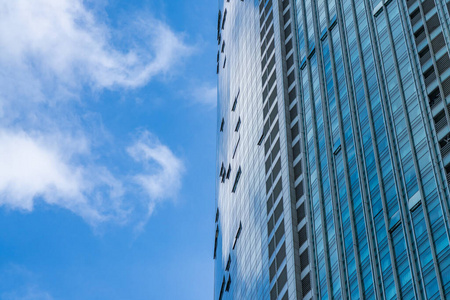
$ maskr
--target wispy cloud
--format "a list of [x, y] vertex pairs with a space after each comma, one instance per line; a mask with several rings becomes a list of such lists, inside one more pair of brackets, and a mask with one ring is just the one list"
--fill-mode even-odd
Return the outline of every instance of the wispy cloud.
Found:
[[205, 105], [212, 108], [217, 106], [217, 87], [215, 86], [207, 86], [203, 85], [193, 90], [192, 93], [193, 102]]
[[164, 23], [154, 18], [139, 19], [136, 23], [139, 28], [142, 39], [148, 40], [147, 49], [137, 47], [126, 52], [122, 52], [114, 48], [110, 39], [111, 31], [103, 24], [96, 19], [92, 12], [86, 9], [81, 0], [20, 0], [10, 1], [1, 0], [0, 5], [0, 46], [4, 63], [30, 69], [46, 80], [54, 79], [69, 86], [82, 82], [101, 88], [114, 86], [135, 87], [145, 85], [153, 76], [169, 71], [181, 59], [190, 53], [190, 47], [183, 42], [180, 36], [173, 31]]
[[30, 287], [25, 287], [24, 289], [17, 291], [6, 292], [1, 295], [1, 299], [4, 300], [53, 300], [54, 298], [47, 292], [39, 290], [38, 287], [34, 286], [28, 286]]
[[[192, 47], [185, 43], [182, 35], [174, 31], [165, 23], [155, 18], [136, 18], [133, 22], [145, 42], [128, 43], [133, 47], [125, 50], [116, 47], [113, 38], [115, 31], [97, 19], [95, 14], [87, 8], [82, 0], [0, 0], [0, 205], [13, 209], [32, 211], [37, 200], [68, 209], [81, 216], [92, 225], [111, 220], [119, 222], [127, 222], [139, 204], [127, 202], [125, 197], [130, 191], [128, 178], [131, 174], [114, 174], [106, 166], [96, 162], [95, 157], [101, 157], [102, 153], [92, 145], [95, 138], [80, 120], [81, 108], [86, 100], [86, 90], [121, 89], [131, 89], [143, 86], [153, 79], [176, 71], [176, 66], [188, 55], [192, 54]], [[147, 193], [146, 204], [152, 209], [157, 202], [172, 198], [181, 186], [181, 176], [182, 162], [153, 136], [146, 134], [127, 150], [141, 166], [141, 174], [132, 175]]]
[[148, 214], [152, 213], [156, 204], [161, 200], [175, 198], [181, 186], [181, 180], [184, 169], [184, 165], [182, 161], [174, 155], [170, 149], [159, 141], [158, 138], [145, 130], [132, 146], [127, 149], [128, 153], [136, 162], [141, 163], [144, 167], [144, 172], [133, 177], [135, 182], [139, 185], [148, 196], [150, 200], [148, 204]]
[[8, 265], [0, 270], [0, 291], [1, 289], [0, 299], [5, 300], [52, 300], [54, 299], [51, 294], [41, 288], [38, 284], [38, 279], [36, 275], [24, 267], [17, 265]]

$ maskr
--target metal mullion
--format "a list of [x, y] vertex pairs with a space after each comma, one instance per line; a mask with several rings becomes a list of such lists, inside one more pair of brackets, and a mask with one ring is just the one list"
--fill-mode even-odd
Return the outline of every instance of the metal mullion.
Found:
[[[439, 287], [439, 291], [442, 299], [444, 299], [442, 280], [439, 275], [438, 263], [435, 250], [435, 246], [433, 240], [428, 213], [426, 211], [426, 204], [424, 196], [423, 186], [419, 184], [419, 190], [421, 194], [421, 202], [423, 207], [425, 222], [427, 227], [428, 237], [430, 244], [431, 252], [433, 257], [434, 265], [435, 272]], [[402, 101], [402, 105], [406, 120], [408, 125], [407, 128], [411, 149], [413, 156], [413, 160], [416, 174], [420, 175], [420, 171], [418, 168], [414, 144], [412, 135], [409, 124], [409, 118], [403, 92], [401, 92], [400, 97]], [[393, 60], [397, 62], [397, 53], [396, 55], [390, 22], [386, 23], [388, 29], [389, 27], [388, 33], [392, 50]], [[408, 217], [409, 209], [406, 210], [404, 201], [400, 202], [402, 209], [402, 220]], [[402, 90], [402, 83], [400, 79], [400, 73], [397, 66], [396, 62], [394, 66], [396, 71], [398, 81], [399, 81], [400, 90]], [[385, 9], [384, 15], [385, 13], [386, 20], [388, 20], [388, 13]], [[403, 229], [405, 233], [411, 231]], [[411, 226], [408, 218], [408, 224]], [[418, 177], [416, 181], [419, 181]], [[423, 13], [421, 10], [422, 15], [423, 17]], [[405, 195], [407, 196], [407, 192]]]
[[[318, 25], [318, 19], [317, 4], [315, 1], [311, 1], [311, 5], [313, 20], [313, 24], [315, 40], [315, 47], [317, 62], [317, 73], [319, 78], [320, 86], [319, 88], [322, 95], [319, 95], [321, 101], [325, 139], [326, 149], [329, 144], [326, 125], [327, 124], [325, 115], [326, 107], [325, 109], [324, 99], [326, 99], [326, 93], [324, 90], [324, 85], [325, 87], [322, 71], [324, 67], [322, 59], [322, 50], [320, 38], [320, 33]], [[328, 241], [327, 223], [326, 221], [323, 192], [323, 188], [319, 184], [319, 194], [321, 199], [320, 203], [321, 209], [322, 225], [324, 249], [326, 259], [325, 263], [327, 270], [326, 279], [327, 277], [328, 298], [332, 300], [333, 291], [332, 284], [329, 248]], [[320, 159], [320, 151], [318, 143], [317, 126], [317, 121], [315, 107], [314, 103], [314, 110], [312, 110], [312, 117], [314, 120], [313, 134], [315, 138], [316, 160], [318, 179], [322, 177], [322, 173]], [[326, 150], [327, 162], [330, 167], [330, 152]], [[332, 196], [330, 193], [330, 199], [332, 202]], [[328, 180], [332, 181], [330, 175]], [[310, 85], [312, 88], [312, 79]], [[311, 67], [309, 62], [309, 68]], [[331, 188], [331, 181], [330, 186]]]
[[[381, 299], [381, 292], [379, 289], [383, 286], [379, 279], [382, 275], [376, 265], [381, 265], [375, 260], [376, 254], [374, 250], [378, 248], [375, 242], [375, 246], [372, 241], [375, 241], [374, 232], [373, 217], [371, 211], [370, 202], [366, 203], [370, 198], [370, 191], [367, 193], [367, 183], [368, 177], [366, 171], [366, 166], [365, 159], [361, 160], [360, 165], [364, 166], [362, 173], [364, 173], [366, 181], [364, 182], [365, 188], [361, 187], [366, 197], [366, 201], [363, 201], [364, 204], [365, 216], [366, 221], [371, 230], [365, 228], [368, 233], [368, 237], [367, 237], [370, 248], [371, 257], [370, 258], [373, 272], [372, 276], [374, 283], [374, 287], [376, 286], [375, 281], [378, 286], [375, 290], [377, 298]], [[361, 41], [359, 29], [359, 24], [356, 22], [357, 18], [355, 7], [355, 1], [352, 0], [353, 3], [352, 8], [353, 16], [354, 20], [355, 32], [359, 56], [359, 61], [361, 69], [361, 77], [363, 85], [366, 102], [366, 108], [368, 113], [369, 125], [371, 132], [373, 138], [374, 135], [373, 122], [369, 99], [369, 90], [367, 86], [367, 82], [365, 66], [362, 49], [361, 48]], [[361, 132], [359, 131], [358, 138], [359, 150], [362, 157], [364, 152], [364, 148], [361, 142]], [[355, 119], [357, 119], [357, 124], [360, 124], [358, 114], [355, 114]], [[367, 12], [367, 4], [366, 5], [365, 9]]]
[[[393, 131], [391, 119], [391, 114], [389, 110], [389, 105], [385, 103], [389, 97], [387, 93], [383, 75], [384, 73], [381, 60], [381, 55], [379, 47], [376, 45], [372, 45], [375, 56], [374, 61], [377, 73], [377, 78], [379, 79], [380, 85], [379, 89], [381, 98], [382, 109], [387, 129], [387, 136], [389, 143], [389, 149], [392, 161], [394, 178], [397, 191], [402, 191], [401, 181], [398, 168], [399, 162], [398, 153], [395, 148], [396, 144], [393, 137]], [[413, 260], [408, 256], [413, 268], [413, 278], [414, 282], [413, 287], [415, 291], [415, 294], [418, 299], [423, 299], [423, 295], [419, 289], [420, 283], [420, 278], [416, 277], [420, 270], [416, 264], [417, 258]], [[377, 40], [376, 35], [375, 26], [372, 18], [369, 18], [368, 24], [371, 30], [370, 31], [373, 40]], [[410, 231], [405, 235], [405, 239], [409, 248], [414, 250]]]
[[[307, 226], [308, 240], [312, 241], [308, 245], [309, 258], [310, 256], [314, 262], [310, 262], [311, 270], [311, 277], [310, 275], [312, 298], [315, 299], [319, 299], [317, 260], [317, 256], [314, 245], [315, 245], [315, 237], [314, 230], [312, 226], [313, 222], [313, 216], [312, 218], [313, 210], [311, 204], [311, 194], [309, 180], [306, 180], [305, 184], [306, 208], [306, 213], [309, 220], [305, 226]], [[299, 88], [297, 93], [301, 101], [298, 101], [299, 105], [300, 117], [302, 126], [301, 129], [303, 139], [303, 143], [302, 147], [304, 155], [304, 163], [301, 164], [305, 175], [305, 179], [309, 177], [309, 172], [307, 142], [306, 132], [305, 131], [306, 125], [303, 96]], [[309, 49], [308, 28], [306, 23], [305, 0], [297, 0], [300, 4], [302, 8], [302, 13], [301, 20], [303, 24], [303, 31], [306, 49]], [[301, 72], [300, 72], [299, 77], [300, 87], [303, 88], [303, 82]], [[297, 21], [297, 8], [294, 15]], [[297, 25], [295, 30], [298, 30]], [[311, 99], [311, 94], [309, 96]]]
[[[335, 162], [332, 155], [328, 156], [329, 173], [331, 193], [333, 208], [333, 215], [335, 226], [335, 231], [337, 251], [339, 256], [339, 269], [341, 285], [341, 294], [344, 300], [349, 297], [347, 291], [350, 290], [348, 285], [346, 285], [347, 280], [346, 267], [346, 256], [342, 247], [343, 243], [342, 239], [343, 239], [341, 226], [342, 224], [340, 218], [340, 211], [338, 203], [339, 201], [337, 194], [337, 181], [335, 169]], [[333, 80], [333, 86], [335, 97], [335, 103], [339, 102], [339, 94], [337, 84], [338, 82], [335, 69], [334, 52], [332, 35], [330, 29], [329, 14], [328, 5], [325, 10], [326, 20], [327, 18], [328, 38], [329, 50], [331, 69]], [[328, 125], [325, 129], [331, 128], [328, 123], [330, 115], [328, 106], [323, 106], [324, 119]], [[326, 138], [328, 149], [333, 149], [329, 142], [329, 138]], [[331, 135], [327, 130], [327, 136]], [[327, 93], [324, 94], [328, 100]], [[344, 264], [341, 258], [344, 258]]]
[[[288, 157], [288, 161], [290, 161], [290, 165], [288, 173], [290, 185], [289, 186], [291, 200], [289, 205], [291, 217], [293, 245], [295, 278], [294, 277], [295, 287], [295, 294], [297, 298], [303, 296], [301, 284], [301, 272], [299, 251], [298, 232], [297, 228], [298, 222], [296, 214], [296, 209], [297, 199], [295, 193], [295, 186], [293, 170], [292, 138], [290, 128], [291, 121], [289, 115], [289, 100], [286, 101], [286, 95], [288, 95], [287, 85], [283, 86], [284, 97], [283, 101], [284, 105], [286, 133], [286, 141]], [[278, 4], [279, 16], [280, 31], [280, 38], [283, 42], [280, 44], [285, 45], [286, 43], [286, 36], [284, 35], [285, 23], [281, 24], [283, 12], [281, 8], [282, 3], [279, 0]], [[282, 70], [285, 83], [286, 81], [287, 72], [285, 47], [281, 47], [282, 62]], [[292, 6], [294, 0], [284, 0], [289, 2], [285, 10], [289, 10]], [[292, 34], [292, 41], [295, 42], [296, 35]], [[295, 78], [294, 82], [298, 87], [298, 78]], [[291, 22], [288, 26], [291, 26], [295, 23]], [[294, 50], [292, 55], [296, 56], [295, 50]], [[294, 42], [293, 48], [296, 49]], [[291, 18], [293, 18], [293, 14], [291, 14]]]
[[[320, 157], [320, 152], [318, 148], [318, 142], [317, 125], [314, 96], [312, 72], [311, 63], [309, 59], [307, 63], [309, 81], [311, 112], [312, 123], [314, 144], [314, 150], [315, 156], [317, 177], [318, 185], [319, 201], [322, 229], [322, 237], [324, 246], [325, 266], [327, 271], [326, 275], [328, 294], [332, 291], [331, 287], [330, 270], [329, 262], [328, 260], [329, 256], [327, 243], [326, 222], [324, 215], [323, 195], [323, 191], [319, 182], [321, 178], [321, 165], [319, 157]], [[317, 68], [319, 69], [319, 64], [317, 64]], [[320, 277], [319, 279], [319, 286], [320, 284]]]
[[[354, 90], [352, 84], [353, 72], [351, 68], [349, 51], [345, 27], [341, 24], [345, 24], [342, 5], [341, 1], [336, 1], [336, 10], [338, 22], [338, 26], [341, 37], [342, 58], [343, 60], [346, 81], [351, 123], [353, 135], [353, 139], [355, 150], [355, 161], [356, 159], [358, 173], [361, 175], [361, 169], [357, 164], [361, 164], [360, 160], [361, 151], [358, 144], [355, 140], [359, 133], [357, 120], [355, 118], [356, 113], [354, 105]], [[352, 227], [352, 232], [354, 243], [355, 259], [357, 272], [358, 284], [360, 288], [359, 290], [360, 298], [364, 300], [364, 286], [362, 278], [360, 254], [359, 253], [359, 245], [358, 238], [356, 234], [356, 228], [354, 220], [353, 200], [351, 196], [349, 199], [349, 208], [351, 207], [350, 211]], [[361, 193], [361, 203], [363, 203], [365, 194], [365, 190], [359, 182], [359, 189]], [[352, 11], [352, 15], [356, 35], [356, 22]], [[367, 236], [368, 245], [366, 246], [370, 247], [370, 238]], [[345, 174], [348, 176], [348, 166]], [[349, 194], [352, 194], [351, 188], [349, 188]], [[345, 146], [345, 137], [342, 142]], [[357, 133], [354, 132], [356, 128]], [[363, 179], [363, 176], [359, 177]]]

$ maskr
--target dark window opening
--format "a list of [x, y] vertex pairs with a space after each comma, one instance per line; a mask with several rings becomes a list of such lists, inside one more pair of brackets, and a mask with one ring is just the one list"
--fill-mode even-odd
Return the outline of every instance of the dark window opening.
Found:
[[229, 275], [225, 291], [229, 292], [231, 284], [231, 276]]
[[219, 300], [222, 300], [225, 286], [225, 277], [224, 275], [223, 279], [220, 292], [219, 296]]
[[437, 88], [431, 92], [428, 96], [429, 100], [429, 104], [431, 108], [434, 108], [437, 104], [441, 102], [441, 97], [440, 93], [439, 88]]
[[235, 132], [238, 132], [240, 128], [241, 122], [240, 116], [239, 118], [235, 128]]
[[241, 176], [242, 170], [241, 172], [241, 168], [240, 166], [236, 175], [235, 181], [232, 189], [232, 191], [234, 194], [237, 188], [238, 183]]
[[222, 26], [222, 30], [223, 30], [225, 25], [227, 14], [227, 10], [225, 9], [223, 17]]
[[223, 117], [222, 119], [220, 128], [220, 132], [223, 132], [224, 128], [224, 122], [225, 124], [224, 119]]
[[225, 172], [225, 168], [223, 163], [222, 163], [220, 172], [219, 176], [222, 177]]
[[214, 250], [214, 259], [216, 259], [216, 255], [218, 243], [219, 229], [218, 225], [217, 227], [216, 225], [215, 241]]
[[234, 240], [232, 249], [234, 250], [238, 239], [239, 239], [242, 229], [242, 224], [240, 221], [239, 227]]
[[221, 10], [219, 10], [218, 15], [218, 22], [217, 29], [219, 32], [220, 28], [221, 18], [222, 14], [221, 16]]
[[310, 278], [310, 274], [308, 273], [302, 280], [302, 290], [304, 295], [306, 295], [310, 290], [311, 292], [311, 285]]
[[240, 142], [240, 136], [239, 138], [236, 145], [234, 149], [233, 155], [233, 159], [234, 159]]
[[233, 113], [236, 109], [237, 103], [240, 93], [240, 89], [239, 89], [234, 101], [232, 107], [232, 108]]
[[231, 262], [231, 253], [228, 258], [227, 265], [226, 264], [226, 269], [224, 270], [229, 271], [230, 270]]
[[305, 204], [303, 202], [297, 209], [297, 221], [299, 224], [301, 220], [302, 221], [306, 216], [305, 208]]
[[257, 144], [259, 146], [262, 144], [265, 137], [265, 132], [264, 130]]
[[306, 226], [303, 226], [298, 233], [299, 239], [299, 247], [301, 247], [305, 242], [306, 244], [307, 238], [307, 230]]

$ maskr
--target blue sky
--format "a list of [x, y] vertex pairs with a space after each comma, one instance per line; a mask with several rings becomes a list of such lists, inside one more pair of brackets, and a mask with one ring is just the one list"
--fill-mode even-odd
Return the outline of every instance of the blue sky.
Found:
[[212, 244], [213, 240], [216, 119], [216, 79], [215, 72], [217, 5], [215, 1], [149, 0], [0, 0], [0, 300], [107, 299], [211, 299], [213, 292]]

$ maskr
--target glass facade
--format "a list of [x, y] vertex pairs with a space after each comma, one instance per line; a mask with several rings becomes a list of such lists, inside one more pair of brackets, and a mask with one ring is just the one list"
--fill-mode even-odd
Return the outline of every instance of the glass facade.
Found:
[[215, 258], [215, 299], [450, 299], [450, 198], [450, 0], [220, 0], [219, 4], [217, 69], [218, 77], [218, 117]]

